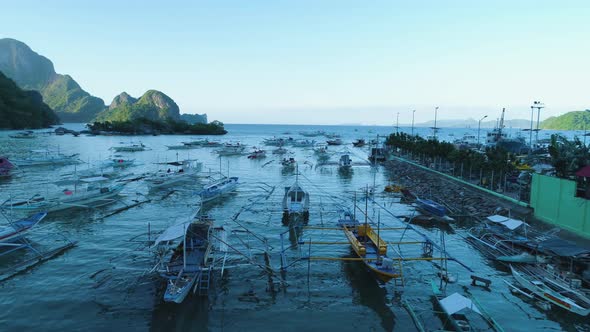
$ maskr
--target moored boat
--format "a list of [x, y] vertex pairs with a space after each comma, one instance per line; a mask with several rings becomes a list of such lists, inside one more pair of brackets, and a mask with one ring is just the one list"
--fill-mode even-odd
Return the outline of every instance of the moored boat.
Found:
[[201, 202], [204, 203], [221, 197], [229, 193], [234, 191], [237, 187], [238, 183], [238, 177], [225, 177], [220, 180], [217, 180], [207, 185], [198, 193], [201, 198]]
[[522, 271], [517, 271], [511, 264], [510, 268], [513, 276], [519, 287], [550, 303], [573, 313], [583, 316], [590, 314], [590, 300], [587, 295], [570, 288], [565, 287], [547, 278]]
[[209, 274], [210, 272], [208, 265], [209, 261], [209, 256], [212, 250], [210, 238], [210, 233], [213, 223], [211, 219], [201, 217], [192, 222], [183, 223], [175, 225], [166, 230], [156, 241], [156, 244], [172, 241], [182, 237], [182, 239], [172, 254], [168, 262], [164, 263], [160, 270], [160, 275], [167, 280], [167, 287], [164, 296], [164, 301], [178, 303], [182, 303], [195, 284], [204, 278], [204, 274]]
[[415, 202], [418, 208], [424, 211], [437, 217], [444, 217], [446, 214], [446, 208], [442, 205], [438, 203], [428, 199], [417, 198]]
[[44, 219], [47, 214], [46, 212], [40, 212], [27, 217], [11, 223], [5, 226], [0, 226], [0, 249], [2, 246], [1, 244], [13, 243], [12, 242], [18, 240], [23, 236], [43, 219]]
[[143, 151], [147, 150], [147, 148], [143, 143], [139, 142], [140, 143], [135, 143], [121, 144], [120, 146], [112, 147], [113, 150], [117, 152], [136, 152]]
[[387, 242], [380, 237], [372, 228], [368, 223], [361, 224], [348, 213], [348, 218], [339, 219], [339, 226], [342, 227], [344, 233], [352, 248], [365, 265], [381, 282], [386, 283], [393, 279], [401, 277], [401, 265], [399, 261], [396, 265], [395, 261], [387, 256]]
[[30, 139], [37, 138], [33, 131], [22, 131], [24, 132], [19, 132], [15, 134], [9, 135], [10, 138], [23, 139]]
[[0, 177], [5, 177], [10, 176], [11, 172], [15, 167], [8, 159], [8, 158], [0, 156]]
[[285, 192], [282, 203], [283, 211], [283, 215], [282, 220], [283, 224], [288, 225], [290, 222], [302, 220], [304, 224], [307, 223], [309, 219], [309, 208], [310, 202], [308, 193], [302, 189], [297, 180], [291, 187], [285, 187]]
[[12, 158], [13, 163], [20, 167], [52, 166], [61, 166], [70, 164], [77, 164], [82, 162], [77, 158], [79, 154], [64, 155], [58, 152], [57, 153], [53, 153], [48, 150], [31, 150], [32, 154], [27, 157], [22, 159]]

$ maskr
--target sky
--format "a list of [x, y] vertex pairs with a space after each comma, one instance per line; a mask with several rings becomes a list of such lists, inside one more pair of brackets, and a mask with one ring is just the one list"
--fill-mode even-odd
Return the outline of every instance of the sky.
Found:
[[16, 38], [53, 61], [57, 73], [69, 74], [88, 92], [105, 100], [107, 104], [123, 90], [137, 98], [150, 89], [159, 89], [174, 99], [184, 113], [207, 113], [209, 118], [228, 123], [361, 124], [391, 125], [399, 120], [400, 125], [410, 123], [414, 109], [416, 123], [432, 120], [437, 106], [439, 119], [497, 118], [505, 106], [507, 119], [530, 119], [532, 101], [538, 100], [546, 104], [540, 119], [590, 107], [588, 83], [590, 76], [590, 1], [472, 1], [424, 1], [270, 0], [210, 1], [90, 0], [14, 1], [0, 0], [0, 38]]

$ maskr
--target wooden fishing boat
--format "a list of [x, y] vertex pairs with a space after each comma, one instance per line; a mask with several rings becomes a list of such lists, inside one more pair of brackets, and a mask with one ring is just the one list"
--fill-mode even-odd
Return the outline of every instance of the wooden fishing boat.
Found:
[[309, 208], [310, 204], [309, 195], [305, 190], [303, 190], [296, 179], [295, 183], [289, 187], [285, 187], [285, 192], [282, 203], [283, 211], [283, 215], [282, 220], [283, 224], [287, 225], [291, 222], [300, 220], [307, 224], [309, 217]]
[[212, 250], [212, 244], [210, 240], [210, 232], [214, 221], [206, 217], [199, 217], [194, 222], [174, 225], [156, 240], [156, 244], [161, 242], [174, 240], [182, 237], [182, 239], [172, 254], [169, 260], [164, 264], [160, 270], [160, 275], [167, 280], [167, 287], [164, 296], [164, 301], [178, 303], [182, 303], [193, 287], [199, 281], [207, 274], [207, 283], [210, 271], [208, 267], [210, 254]]
[[577, 290], [564, 286], [546, 277], [529, 273], [528, 270], [517, 270], [510, 264], [510, 268], [518, 287], [527, 291], [541, 299], [573, 313], [583, 316], [590, 314], [590, 299], [587, 294], [583, 294]]
[[328, 145], [338, 146], [343, 144], [343, 142], [340, 138], [336, 138], [336, 139], [327, 140], [326, 143]]
[[6, 177], [10, 176], [11, 172], [15, 167], [9, 160], [5, 157], [0, 156], [0, 178], [2, 177]]
[[399, 263], [395, 264], [393, 259], [387, 257], [387, 242], [380, 237], [372, 228], [369, 224], [359, 224], [357, 220], [344, 218], [339, 220], [339, 224], [343, 229], [345, 235], [350, 243], [352, 248], [365, 265], [374, 273], [381, 282], [386, 283], [392, 279], [401, 277], [401, 266]]
[[9, 199], [0, 205], [0, 209], [15, 211], [28, 212], [43, 211], [52, 212], [64, 210], [72, 208], [81, 208], [100, 207], [115, 202], [114, 197], [120, 193], [125, 185], [121, 183], [113, 185], [108, 185], [103, 182], [110, 180], [104, 177], [96, 177], [94, 178], [88, 178], [80, 179], [79, 183], [83, 184], [81, 188], [76, 187], [72, 190], [67, 188], [62, 191], [57, 195], [48, 197], [44, 197], [37, 194], [26, 200], [19, 200]]
[[[454, 331], [458, 332], [471, 331], [486, 331], [484, 330], [503, 332], [503, 328], [490, 316], [484, 310], [474, 299], [468, 298], [458, 293], [454, 293], [448, 296], [439, 287], [433, 279], [431, 285], [435, 302], [436, 308], [443, 317], [443, 323], [446, 325], [445, 328], [450, 328]], [[471, 314], [470, 312], [476, 313]]]
[[161, 170], [152, 174], [144, 179], [147, 184], [150, 191], [171, 187], [196, 180], [198, 174], [202, 168], [202, 164], [192, 160], [187, 160], [183, 161], [162, 163], [164, 165], [168, 166], [167, 170]]
[[259, 159], [266, 158], [266, 153], [265, 151], [260, 149], [257, 149], [250, 154], [249, 154], [247, 158], [250, 159]]
[[3, 246], [3, 244], [14, 243], [12, 242], [19, 240], [23, 236], [43, 219], [44, 219], [47, 214], [46, 212], [40, 212], [14, 222], [10, 222], [7, 226], [0, 226], [0, 250]]
[[13, 163], [20, 167], [52, 166], [71, 165], [81, 163], [81, 161], [77, 158], [79, 154], [64, 155], [58, 152], [54, 153], [48, 150], [32, 150], [30, 155], [25, 158], [21, 159], [12, 159]]
[[204, 186], [204, 188], [198, 193], [201, 198], [201, 202], [204, 203], [221, 197], [233, 191], [237, 188], [238, 182], [238, 177], [225, 177], [209, 184]]
[[437, 217], [444, 217], [446, 214], [446, 208], [442, 205], [438, 203], [428, 199], [417, 198], [415, 202], [418, 208], [425, 212]]
[[142, 143], [141, 142], [137, 143], [121, 144], [120, 146], [112, 147], [113, 150], [117, 152], [136, 152], [143, 151], [147, 150], [147, 147]]
[[21, 139], [30, 139], [37, 138], [33, 131], [22, 131], [24, 132], [19, 132], [15, 134], [9, 135], [10, 138]]

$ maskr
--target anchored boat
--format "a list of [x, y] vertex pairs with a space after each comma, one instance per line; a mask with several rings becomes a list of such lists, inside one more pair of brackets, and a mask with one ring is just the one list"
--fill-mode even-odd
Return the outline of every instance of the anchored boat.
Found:
[[47, 214], [46, 212], [39, 212], [23, 219], [10, 223], [6, 226], [0, 226], [0, 248], [14, 242], [18, 240], [23, 236], [43, 219], [44, 219]]
[[211, 219], [202, 216], [192, 222], [188, 222], [175, 225], [169, 228], [156, 240], [155, 245], [163, 242], [167, 242], [182, 238], [182, 240], [175, 249], [167, 263], [164, 263], [159, 274], [167, 280], [167, 287], [164, 296], [164, 301], [169, 302], [182, 303], [190, 291], [197, 282], [207, 278], [207, 283], [210, 275], [210, 271], [208, 267], [209, 258], [212, 248], [211, 242], [209, 238], [213, 223]]
[[202, 167], [202, 163], [190, 160], [184, 160], [186, 161], [162, 163], [170, 167], [166, 171], [162, 170], [155, 173], [145, 179], [148, 187], [151, 191], [174, 186], [193, 180], [195, 180]]
[[285, 187], [285, 192], [282, 203], [283, 211], [283, 215], [282, 220], [283, 224], [288, 225], [292, 221], [297, 220], [301, 220], [305, 223], [307, 223], [309, 219], [309, 207], [310, 203], [309, 198], [309, 194], [303, 190], [296, 179], [295, 183], [289, 187]]
[[198, 193], [201, 198], [201, 202], [204, 203], [221, 197], [233, 191], [237, 188], [238, 182], [238, 177], [225, 177], [220, 180], [217, 180], [207, 185]]
[[78, 181], [86, 188], [80, 189], [76, 187], [72, 190], [66, 188], [60, 194], [49, 197], [44, 197], [37, 194], [26, 200], [17, 200], [9, 199], [0, 205], [0, 209], [29, 212], [40, 211], [54, 212], [74, 208], [86, 208], [103, 206], [114, 202], [114, 197], [120, 193], [124, 186], [124, 184], [107, 185], [103, 183], [109, 179], [104, 177], [83, 178]]

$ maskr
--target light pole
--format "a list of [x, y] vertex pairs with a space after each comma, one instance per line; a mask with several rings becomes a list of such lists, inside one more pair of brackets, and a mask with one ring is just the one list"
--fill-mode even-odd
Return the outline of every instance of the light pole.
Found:
[[544, 108], [544, 104], [542, 102], [538, 101], [534, 101], [533, 106], [535, 108], [537, 108], [538, 112], [537, 122], [536, 131], [536, 142], [538, 145], [538, 134], [539, 130], [540, 114], [541, 109]]
[[439, 107], [437, 107], [439, 106], [435, 107], [435, 111], [434, 126], [432, 129], [433, 129], [433, 136], [436, 141], [436, 135], [437, 129], [436, 125], [437, 119], [437, 112]]
[[486, 117], [487, 119], [487, 115], [485, 115], [485, 116], [481, 118], [478, 122], [478, 129], [477, 146], [479, 150], [480, 144], [480, 131], [481, 121], [485, 119]]
[[412, 124], [411, 133], [413, 137], [414, 134], [414, 117], [416, 110], [413, 110], [412, 115]]
[[528, 151], [532, 151], [532, 140], [533, 124], [534, 110], [534, 106], [531, 106], [531, 117], [530, 134], [529, 142], [530, 146], [530, 150]]

